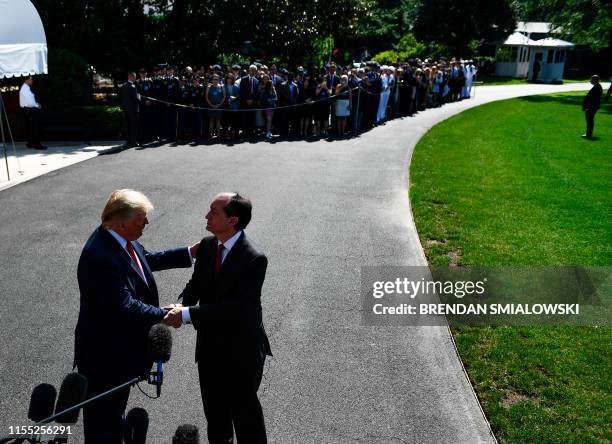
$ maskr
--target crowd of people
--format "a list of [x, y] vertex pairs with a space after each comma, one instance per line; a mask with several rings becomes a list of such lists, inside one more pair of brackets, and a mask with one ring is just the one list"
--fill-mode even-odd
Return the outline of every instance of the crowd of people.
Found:
[[151, 74], [144, 68], [128, 77], [138, 93], [138, 134], [132, 144], [144, 143], [156, 140], [195, 140], [209, 138], [232, 139], [251, 139], [264, 137], [270, 141], [274, 136], [303, 138], [314, 137], [348, 137], [367, 130], [392, 118], [413, 114], [421, 110], [470, 97], [477, 69], [471, 60], [422, 60], [416, 59], [405, 63], [382, 66], [376, 62], [339, 66], [332, 62], [323, 67], [299, 66], [293, 71], [257, 62], [248, 66], [233, 65], [223, 68], [218, 65], [196, 69], [186, 66], [180, 71], [170, 65], [156, 65]]

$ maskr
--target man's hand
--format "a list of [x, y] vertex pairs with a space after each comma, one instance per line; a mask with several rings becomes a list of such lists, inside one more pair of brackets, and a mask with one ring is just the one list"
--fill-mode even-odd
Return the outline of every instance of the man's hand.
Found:
[[179, 303], [177, 304], [169, 304], [165, 306], [162, 307], [164, 310], [169, 311], [173, 310], [175, 308], [182, 308], [183, 306], [183, 305]]
[[199, 242], [189, 247], [189, 252], [190, 250], [191, 257], [195, 259], [197, 252], [199, 248], [200, 243]]
[[182, 324], [182, 311], [180, 307], [175, 307], [167, 313], [162, 322], [164, 324], [175, 328], [179, 328]]

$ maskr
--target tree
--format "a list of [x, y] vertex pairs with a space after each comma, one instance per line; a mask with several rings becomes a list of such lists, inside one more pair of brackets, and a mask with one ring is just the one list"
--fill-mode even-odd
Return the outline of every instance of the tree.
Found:
[[485, 43], [501, 40], [511, 34], [516, 26], [515, 10], [507, 0], [423, 0], [418, 9], [416, 21], [414, 25], [414, 34], [420, 41], [430, 41], [444, 45], [457, 57], [467, 57], [473, 55], [475, 48]]
[[410, 31], [415, 18], [418, 5], [418, 0], [377, 0], [374, 5], [368, 8], [367, 12], [359, 17], [356, 31], [350, 44], [353, 48], [367, 48], [370, 53], [376, 53], [389, 48], [398, 43], [399, 38]]
[[418, 57], [422, 57], [426, 50], [426, 46], [422, 43], [416, 40], [413, 34], [407, 32], [394, 47], [394, 49], [381, 52], [372, 59], [380, 63], [388, 63], [403, 62]]
[[515, 5], [518, 15], [523, 21], [537, 20], [549, 22], [559, 31], [559, 35], [575, 43], [590, 46], [593, 50], [598, 51], [610, 47], [612, 43], [612, 0], [516, 0]]

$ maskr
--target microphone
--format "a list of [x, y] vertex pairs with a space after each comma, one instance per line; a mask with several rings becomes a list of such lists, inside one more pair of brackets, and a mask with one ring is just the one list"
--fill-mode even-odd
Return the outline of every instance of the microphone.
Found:
[[157, 371], [152, 372], [152, 379], [150, 382], [156, 385], [157, 398], [159, 398], [161, 394], [161, 386], [163, 383], [163, 363], [167, 362], [170, 358], [172, 345], [172, 335], [169, 327], [163, 324], [156, 324], [151, 329], [149, 333], [149, 353], [151, 360], [157, 364]]
[[[86, 377], [78, 373], [69, 373], [64, 379], [61, 386], [55, 409], [56, 414], [61, 412], [84, 401], [86, 397], [88, 382]], [[55, 421], [62, 424], [75, 424], [78, 420], [80, 407], [57, 417]]]
[[55, 402], [57, 396], [57, 392], [53, 385], [44, 383], [36, 386], [33, 390], [31, 396], [27, 418], [35, 422], [39, 422], [53, 414]]
[[199, 444], [200, 441], [199, 436], [199, 432], [198, 428], [194, 425], [189, 424], [185, 424], [178, 427], [172, 439], [172, 444]]
[[125, 419], [124, 438], [125, 444], [145, 444], [149, 423], [149, 417], [147, 412], [144, 408], [136, 407], [128, 412]]

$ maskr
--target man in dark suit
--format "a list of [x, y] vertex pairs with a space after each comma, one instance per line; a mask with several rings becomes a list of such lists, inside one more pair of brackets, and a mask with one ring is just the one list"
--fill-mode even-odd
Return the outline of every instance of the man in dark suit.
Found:
[[271, 354], [269, 342], [262, 322], [261, 292], [267, 266], [267, 258], [253, 247], [243, 231], [251, 219], [251, 202], [237, 193], [222, 193], [215, 197], [206, 216], [207, 228], [214, 236], [206, 237], [201, 241], [192, 278], [180, 295], [186, 307], [178, 307], [169, 312], [164, 322], [175, 327], [192, 322], [197, 332], [196, 354], [204, 411], [208, 424], [208, 439], [211, 444], [233, 443], [234, 429], [239, 443], [263, 444], [267, 442], [263, 413], [257, 394], [262, 379], [265, 357]]
[[[240, 105], [241, 109], [247, 110], [256, 109], [259, 97], [259, 81], [256, 76], [257, 74], [257, 66], [251, 65], [248, 71], [248, 75], [241, 78], [240, 83]], [[253, 136], [255, 121], [255, 112], [248, 112], [242, 112], [242, 132], [244, 137], [249, 138]]]
[[[151, 327], [162, 320], [168, 310], [174, 307], [159, 308], [159, 297], [152, 271], [191, 266], [191, 257], [197, 253], [198, 245], [155, 253], [148, 253], [137, 241], [148, 223], [147, 214], [153, 208], [150, 202], [141, 192], [125, 189], [112, 192], [102, 213], [102, 225], [95, 230], [86, 243], [80, 257], [77, 274], [80, 292], [80, 310], [75, 332], [75, 351], [74, 364], [88, 380], [87, 399], [148, 372], [152, 366], [147, 352], [148, 334]], [[129, 387], [121, 391], [86, 406], [83, 411], [85, 442], [105, 444], [122, 443], [123, 417], [129, 395]]]
[[138, 120], [140, 96], [135, 85], [136, 75], [134, 72], [129, 72], [127, 81], [120, 87], [118, 94], [120, 104], [125, 116], [127, 141], [126, 142], [126, 147], [130, 148], [138, 145]]
[[597, 111], [600, 107], [603, 90], [599, 82], [599, 75], [593, 75], [590, 82], [593, 86], [584, 99], [582, 108], [585, 114], [586, 122], [586, 133], [582, 135], [583, 138], [592, 139], [594, 126], [594, 117]]

